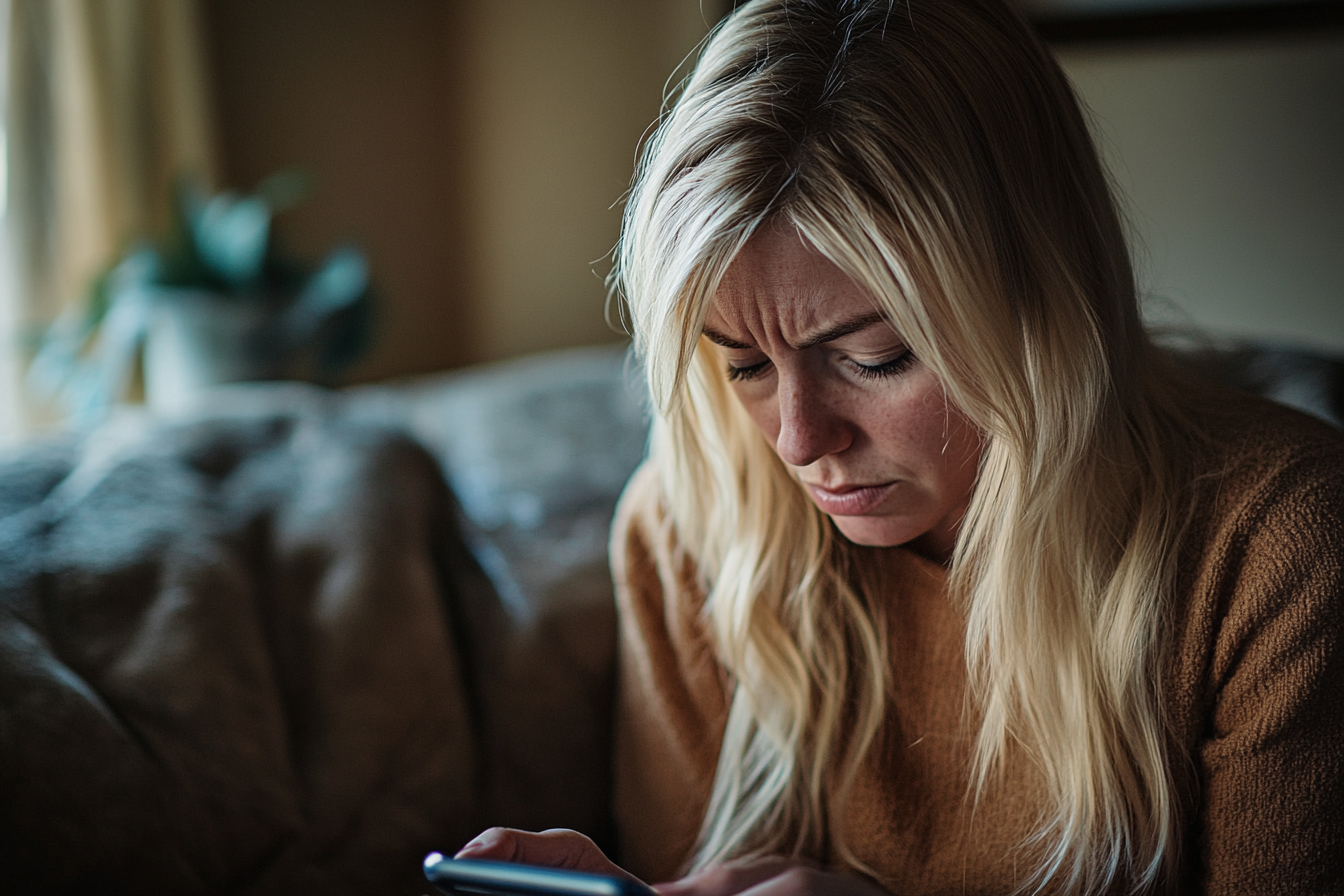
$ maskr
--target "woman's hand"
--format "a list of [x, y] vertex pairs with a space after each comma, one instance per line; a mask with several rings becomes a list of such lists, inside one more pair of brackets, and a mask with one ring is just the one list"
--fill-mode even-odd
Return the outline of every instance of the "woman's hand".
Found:
[[546, 866], [607, 875], [636, 880], [638, 879], [609, 860], [590, 838], [573, 830], [555, 829], [534, 833], [496, 826], [483, 832], [458, 851], [454, 858], [481, 859]]
[[855, 874], [827, 871], [798, 860], [779, 858], [766, 858], [743, 862], [734, 862], [701, 871], [674, 882], [655, 885], [655, 889], [663, 896], [736, 896], [741, 893], [750, 896], [810, 896], [815, 893], [830, 896], [890, 896], [887, 892], [868, 880]]
[[[653, 885], [662, 896], [802, 896], [890, 896], [887, 892], [865, 878], [855, 874], [827, 871], [799, 860], [772, 857], [742, 862], [733, 862], [695, 873], [677, 881]], [[534, 833], [499, 827], [486, 830], [460, 849], [454, 858], [483, 859], [555, 867], [639, 880], [609, 860], [591, 839], [573, 830], [555, 829]]]

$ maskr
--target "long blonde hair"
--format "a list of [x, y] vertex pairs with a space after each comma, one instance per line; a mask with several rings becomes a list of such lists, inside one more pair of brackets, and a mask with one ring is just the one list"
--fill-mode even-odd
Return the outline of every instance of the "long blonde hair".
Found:
[[997, 0], [754, 0], [730, 16], [710, 38], [692, 75], [646, 148], [626, 212], [615, 272], [657, 409], [652, 446], [674, 525], [707, 580], [709, 629], [736, 685], [696, 865], [768, 853], [818, 855], [828, 839], [843, 863], [863, 869], [827, 816], [843, 802], [883, 723], [889, 662], [883, 600], [863, 578], [851, 547], [812, 505], [733, 396], [700, 333], [718, 283], [742, 246], [767, 220], [784, 222], [875, 297], [908, 346], [939, 377], [949, 397], [985, 435], [980, 472], [951, 563], [951, 593], [965, 610], [971, 692], [981, 720], [968, 787], [978, 796], [1015, 740], [1043, 771], [1051, 811], [1026, 843], [1037, 860], [1032, 882], [1094, 892], [1123, 882], [1140, 891], [1158, 888], [1174, 860], [1178, 822], [1159, 687], [1162, 615], [1171, 586], [1189, 460], [1173, 450], [1186, 428], [1141, 325], [1122, 227], [1079, 108], [1060, 69], [1020, 17]]

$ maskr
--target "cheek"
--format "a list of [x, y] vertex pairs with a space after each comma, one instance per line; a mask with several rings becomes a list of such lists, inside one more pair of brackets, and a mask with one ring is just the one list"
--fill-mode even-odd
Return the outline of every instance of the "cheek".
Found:
[[778, 403], [772, 395], [752, 395], [745, 389], [734, 389], [734, 394], [738, 403], [753, 423], [772, 446], [777, 442], [780, 428], [780, 416]]
[[940, 430], [938, 437], [937, 473], [940, 485], [939, 491], [950, 499], [961, 500], [968, 496], [978, 477], [983, 441], [979, 431], [961, 412], [953, 411], [948, 414], [945, 428]]
[[941, 387], [936, 382], [885, 404], [880, 421], [875, 421], [874, 441], [879, 443], [882, 451], [920, 474], [940, 491], [964, 491], [974, 480], [978, 469], [981, 441], [977, 428], [959, 411], [948, 406]]

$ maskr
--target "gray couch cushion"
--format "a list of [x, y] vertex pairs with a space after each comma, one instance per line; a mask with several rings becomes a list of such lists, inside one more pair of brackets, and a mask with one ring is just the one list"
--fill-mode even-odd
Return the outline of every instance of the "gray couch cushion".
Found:
[[428, 849], [452, 848], [479, 827], [475, 724], [450, 610], [471, 605], [464, 594], [447, 597], [441, 573], [455, 541], [449, 499], [434, 461], [403, 434], [297, 408], [165, 423], [132, 414], [92, 433], [63, 458], [40, 446], [0, 464], [0, 488], [7, 505], [0, 521], [0, 866], [6, 891], [30, 893], [420, 893], [419, 860]]

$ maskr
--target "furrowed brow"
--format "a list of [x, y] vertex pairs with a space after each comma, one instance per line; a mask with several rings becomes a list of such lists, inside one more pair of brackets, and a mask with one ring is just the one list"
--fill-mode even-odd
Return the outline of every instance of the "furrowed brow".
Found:
[[753, 346], [745, 344], [730, 338], [709, 327], [705, 327], [703, 331], [704, 336], [714, 343], [720, 346], [731, 349], [746, 350], [752, 349]]
[[[886, 319], [881, 313], [874, 311], [856, 317], [833, 326], [804, 340], [793, 348], [800, 350], [806, 349], [832, 341], [862, 330], [877, 323], [885, 323]], [[755, 346], [738, 341], [708, 326], [703, 329], [703, 335], [715, 344], [729, 349], [748, 350], [755, 348]]]
[[820, 333], [806, 339], [794, 348], [801, 350], [809, 348], [836, 340], [864, 329], [877, 323], [885, 323], [886, 319], [880, 312], [872, 311], [836, 325]]

